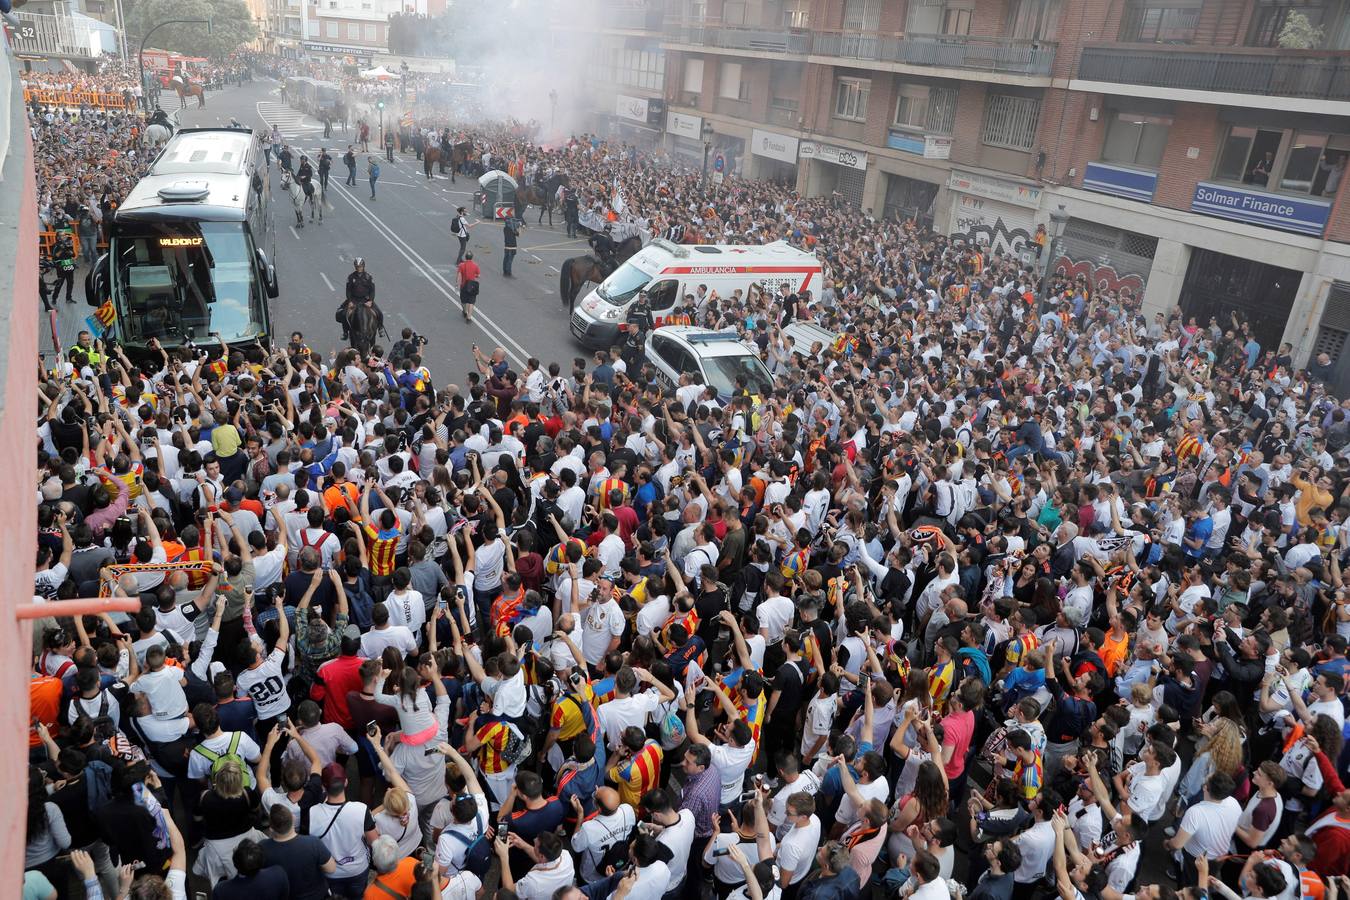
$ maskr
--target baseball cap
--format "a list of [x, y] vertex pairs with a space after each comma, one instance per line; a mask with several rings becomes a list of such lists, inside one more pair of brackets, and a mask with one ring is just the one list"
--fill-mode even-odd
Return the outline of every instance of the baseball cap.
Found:
[[341, 637], [350, 640], [359, 640], [361, 637], [361, 632], [358, 626], [349, 623], [342, 631]]
[[332, 762], [325, 766], [321, 772], [321, 782], [325, 788], [335, 784], [340, 784], [345, 785], [348, 780], [345, 766], [336, 762]]

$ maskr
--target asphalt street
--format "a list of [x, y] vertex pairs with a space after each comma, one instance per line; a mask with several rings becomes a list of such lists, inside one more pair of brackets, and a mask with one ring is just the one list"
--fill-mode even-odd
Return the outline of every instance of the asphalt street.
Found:
[[[292, 205], [279, 187], [279, 169], [273, 159], [271, 178], [274, 245], [265, 247], [278, 272], [280, 295], [273, 303], [274, 331], [283, 340], [293, 330], [302, 331], [311, 347], [326, 354], [341, 346], [341, 332], [333, 317], [354, 257], [365, 257], [392, 340], [408, 325], [430, 341], [425, 356], [437, 383], [460, 382], [472, 365], [472, 344], [486, 351], [501, 345], [518, 369], [530, 355], [569, 367], [571, 358], [586, 352], [572, 339], [558, 293], [558, 270], [564, 259], [588, 251], [584, 240], [567, 239], [559, 212], [554, 212], [555, 227], [536, 225], [538, 209], [529, 209], [511, 279], [502, 276], [503, 235], [500, 223], [479, 220], [470, 208], [470, 247], [483, 272], [473, 324], [463, 322], [454, 263], [458, 245], [448, 229], [458, 206], [469, 206], [477, 181], [460, 177], [453, 185], [448, 176], [427, 180], [415, 155], [396, 153], [392, 164], [377, 154], [382, 169], [373, 203], [365, 176], [366, 156], [358, 153], [357, 187], [347, 187], [341, 157], [355, 134], [338, 131], [324, 140], [321, 123], [284, 105], [278, 83], [264, 79], [207, 95], [207, 108], [183, 110], [178, 121], [184, 127], [224, 126], [233, 118], [259, 129], [276, 123], [288, 145], [316, 157], [320, 147], [327, 147], [334, 160], [323, 222], [296, 228]], [[62, 341], [66, 347], [91, 310], [81, 302], [60, 309]], [[83, 268], [77, 277], [77, 297], [83, 301]]]

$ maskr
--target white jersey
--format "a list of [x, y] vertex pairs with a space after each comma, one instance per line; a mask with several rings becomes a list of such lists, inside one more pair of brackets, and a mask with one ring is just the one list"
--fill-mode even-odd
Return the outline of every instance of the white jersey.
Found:
[[272, 719], [286, 712], [290, 706], [290, 698], [287, 692], [282, 667], [285, 657], [285, 650], [279, 647], [271, 652], [259, 666], [243, 671], [237, 678], [237, 687], [253, 700], [258, 719], [264, 720]]

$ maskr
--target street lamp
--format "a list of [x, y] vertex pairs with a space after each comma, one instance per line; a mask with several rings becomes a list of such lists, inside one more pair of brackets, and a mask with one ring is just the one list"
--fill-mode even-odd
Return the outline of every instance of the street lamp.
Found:
[[385, 104], [383, 100], [377, 100], [377, 107], [379, 111], [379, 145], [382, 150], [384, 146], [383, 123], [383, 112]]
[[1043, 267], [1038, 304], [1038, 315], [1044, 315], [1048, 301], [1052, 269], [1060, 240], [1070, 216], [1066, 213], [1064, 204], [1060, 204], [1050, 214], [1050, 239], [1047, 249], [1047, 256]]
[[556, 89], [551, 89], [549, 93], [549, 98], [551, 110], [550, 130], [556, 129], [556, 112], [558, 99], [558, 95]]
[[161, 28], [171, 24], [206, 24], [208, 35], [212, 33], [212, 21], [209, 17], [204, 19], [191, 19], [167, 20], [156, 25], [144, 34], [140, 42], [138, 53], [138, 62], [140, 78], [143, 94], [143, 99], [147, 112], [149, 108], [149, 92], [146, 88], [146, 80], [143, 56], [148, 39], [153, 33]]
[[702, 172], [703, 176], [703, 180], [706, 184], [709, 174], [709, 158], [712, 144], [711, 141], [714, 131], [713, 127], [708, 121], [704, 120], [702, 124], [700, 134], [703, 140], [704, 147]]

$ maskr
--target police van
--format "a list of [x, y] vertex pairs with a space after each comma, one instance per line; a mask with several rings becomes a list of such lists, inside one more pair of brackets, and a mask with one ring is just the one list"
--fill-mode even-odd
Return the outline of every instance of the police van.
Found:
[[587, 346], [608, 347], [620, 342], [621, 324], [625, 322], [627, 311], [640, 291], [646, 290], [655, 325], [663, 324], [666, 318], [677, 312], [685, 295], [695, 294], [700, 285], [726, 299], [738, 288], [745, 297], [753, 283], [772, 293], [785, 283], [791, 292], [820, 289], [823, 268], [815, 255], [780, 241], [764, 245], [678, 245], [658, 237], [621, 265], [577, 305], [571, 319], [571, 333]]

